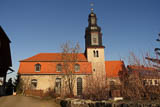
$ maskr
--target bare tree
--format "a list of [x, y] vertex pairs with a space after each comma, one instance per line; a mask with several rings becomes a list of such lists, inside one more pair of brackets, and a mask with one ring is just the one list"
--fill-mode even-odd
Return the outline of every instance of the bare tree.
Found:
[[[156, 99], [159, 98], [160, 100], [160, 58], [159, 60], [160, 54], [160, 48], [156, 48], [154, 49], [156, 57], [155, 58], [151, 57], [148, 55], [145, 57], [147, 60], [151, 62], [152, 67], [153, 67], [157, 70], [154, 70], [154, 74], [156, 75], [153, 75], [155, 79], [156, 82], [157, 80], [157, 85], [150, 87], [151, 86], [146, 86], [146, 88], [148, 91], [148, 93]], [[160, 32], [158, 35], [158, 39], [155, 40], [158, 42], [160, 42]]]
[[79, 44], [77, 42], [74, 46], [71, 42], [67, 42], [65, 43], [61, 46], [62, 52], [62, 62], [63, 60], [62, 66], [62, 70], [64, 75], [63, 76], [63, 86], [65, 94], [69, 94], [69, 96], [74, 96], [74, 91], [73, 91], [76, 78], [75, 71], [75, 64], [79, 63], [78, 62], [78, 55], [81, 49], [80, 48]]
[[[146, 56], [145, 58], [150, 61], [154, 63], [153, 66], [158, 70], [160, 70], [160, 58], [159, 60], [160, 52], [160, 48], [156, 48], [154, 49], [156, 56], [156, 58], [151, 58], [150, 56]], [[155, 40], [158, 42], [160, 42], [160, 38], [159, 40], [160, 36], [160, 32], [158, 36], [159, 36], [159, 38]]]
[[123, 67], [122, 71], [119, 72], [119, 75], [121, 83], [121, 90], [122, 96], [128, 99], [136, 100], [139, 99], [143, 99], [144, 96], [146, 91], [144, 86], [143, 83], [143, 82], [138, 72], [131, 72], [129, 73], [126, 68]]
[[[132, 51], [129, 57], [129, 65], [126, 70], [126, 71], [124, 69], [122, 70], [126, 72], [122, 72], [119, 73], [121, 82], [122, 84], [122, 96], [123, 94], [125, 98], [126, 97], [132, 99], [155, 99], [159, 98], [160, 91], [157, 90], [160, 90], [160, 85], [158, 85], [159, 78], [160, 76], [158, 72], [153, 65], [153, 64], [150, 60], [146, 60], [143, 54], [142, 57], [137, 57]], [[148, 52], [145, 56], [149, 57], [149, 56]], [[157, 84], [156, 84], [152, 82], [155, 82], [156, 80]]]
[[[26, 94], [25, 93], [26, 90], [30, 90], [31, 88], [31, 78], [29, 76], [25, 76], [22, 78], [20, 78], [19, 85], [19, 89], [16, 91], [21, 91], [18, 93], [22, 94]], [[22, 76], [21, 75], [21, 77], [22, 77]]]
[[108, 95], [109, 89], [107, 85], [107, 82], [106, 75], [99, 75], [95, 74], [93, 77], [93, 75], [89, 75], [85, 77], [86, 81], [87, 81], [85, 85], [85, 91], [83, 92], [83, 96], [85, 99], [98, 100], [104, 100], [108, 98]]

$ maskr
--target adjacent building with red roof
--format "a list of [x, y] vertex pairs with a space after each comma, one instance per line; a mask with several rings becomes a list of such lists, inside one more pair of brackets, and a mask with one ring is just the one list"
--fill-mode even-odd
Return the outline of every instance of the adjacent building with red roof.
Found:
[[160, 74], [159, 70], [156, 69], [152, 67], [142, 66], [132, 65], [128, 65], [127, 67], [130, 74], [131, 75], [135, 73], [139, 74], [141, 78], [143, 81], [144, 86], [156, 86], [160, 84]]
[[91, 81], [86, 81], [85, 77], [90, 76], [98, 76], [107, 78], [108, 81], [101, 81], [109, 83], [111, 81], [115, 83], [116, 84], [120, 84], [118, 72], [123, 70], [121, 69], [124, 65], [123, 61], [105, 61], [105, 57], [104, 52], [105, 46], [103, 46], [102, 41], [102, 36], [101, 29], [97, 24], [97, 19], [96, 15], [92, 10], [89, 15], [88, 22], [88, 27], [86, 28], [85, 35], [85, 52], [83, 53], [70, 53], [64, 54], [68, 57], [70, 57], [73, 55], [71, 54], [76, 55], [76, 61], [75, 59], [67, 61], [63, 58], [64, 53], [41, 53], [20, 61], [19, 71], [18, 72], [21, 76], [21, 78], [26, 86], [24, 87], [27, 91], [27, 89], [42, 90], [47, 91], [48, 89], [52, 89], [57, 93], [63, 93], [69, 87], [65, 87], [67, 83], [65, 80], [67, 75], [71, 77], [70, 79], [75, 79], [72, 81], [74, 81], [73, 85], [74, 95], [80, 95], [83, 93], [86, 82], [93, 82]]

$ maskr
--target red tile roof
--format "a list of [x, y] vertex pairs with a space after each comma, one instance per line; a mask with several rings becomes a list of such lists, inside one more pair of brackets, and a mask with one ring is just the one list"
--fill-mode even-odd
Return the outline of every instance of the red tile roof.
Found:
[[[20, 61], [21, 62], [28, 62], [32, 61], [30, 62], [35, 61], [46, 61], [44, 62], [50, 61], [48, 62], [52, 61], [55, 62], [53, 61], [58, 62], [56, 61], [61, 62], [62, 60], [62, 53], [40, 53], [36, 55], [28, 58]], [[80, 61], [78, 62], [83, 61], [87, 61], [87, 59], [84, 54], [85, 53], [80, 53], [76, 54], [77, 56], [77, 61]], [[68, 54], [66, 55], [70, 55], [72, 54]]]
[[[58, 72], [57, 73], [56, 68], [57, 64], [61, 64], [63, 65], [62, 57], [62, 53], [41, 53], [39, 54], [38, 54], [29, 58], [25, 59], [20, 61], [20, 65], [18, 73], [23, 74], [61, 74], [65, 72], [66, 71]], [[92, 73], [91, 64], [90, 62], [87, 62], [87, 60], [84, 54], [83, 53], [79, 53], [78, 55], [77, 53], [77, 61], [76, 61], [80, 66], [80, 71], [78, 72], [73, 72], [76, 74], [90, 74]], [[35, 65], [37, 64], [41, 64], [41, 71], [39, 72], [35, 72]], [[70, 55], [72, 54], [68, 54], [66, 55]]]
[[134, 65], [128, 65], [127, 68], [134, 70], [151, 70], [149, 71], [157, 70], [155, 68], [151, 67], [142, 66]]
[[[60, 62], [20, 62], [20, 65], [18, 73], [23, 74], [62, 74], [66, 72], [63, 70], [61, 71], [63, 72], [57, 72], [56, 69], [57, 64], [64, 64]], [[92, 73], [91, 64], [92, 63], [86, 62], [78, 62], [76, 63], [80, 65], [80, 71], [78, 72], [72, 72], [75, 74], [90, 74]], [[36, 64], [40, 64], [41, 65], [41, 69], [40, 72], [35, 72], [35, 66]]]
[[[60, 74], [64, 73], [63, 69], [62, 72], [57, 72], [56, 69], [57, 64], [61, 64], [63, 65], [62, 57], [62, 53], [41, 53], [34, 56], [20, 61], [20, 65], [18, 73], [23, 74]], [[124, 66], [124, 65], [123, 61], [105, 61], [105, 63], [106, 73], [107, 77], [118, 77], [118, 72], [122, 70], [122, 66]], [[92, 74], [92, 69], [91, 62], [88, 62], [87, 59], [83, 53], [81, 53], [77, 55], [78, 60], [77, 61], [77, 62], [80, 66], [80, 72], [73, 72], [76, 74]], [[41, 71], [39, 72], [35, 72], [35, 65], [37, 64], [41, 64]], [[69, 53], [68, 55], [70, 55]]]
[[122, 67], [124, 66], [124, 62], [122, 61], [105, 61], [105, 63], [106, 73], [107, 77], [116, 77], [120, 76], [118, 75], [119, 71], [122, 71]]

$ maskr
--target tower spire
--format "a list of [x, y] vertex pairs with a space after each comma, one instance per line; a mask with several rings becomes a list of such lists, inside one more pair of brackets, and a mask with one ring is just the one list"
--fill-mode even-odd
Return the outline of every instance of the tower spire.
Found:
[[92, 2], [90, 4], [91, 8], [91, 12], [92, 14], [94, 9], [93, 6], [94, 8], [94, 3]]
[[93, 5], [95, 4], [91, 3], [92, 9], [91, 7], [91, 12], [88, 17], [88, 27], [86, 28], [85, 35], [85, 46], [86, 50], [88, 48], [104, 48], [103, 44], [102, 43], [102, 36], [101, 29], [98, 25], [97, 23], [97, 19], [96, 15], [93, 11]]

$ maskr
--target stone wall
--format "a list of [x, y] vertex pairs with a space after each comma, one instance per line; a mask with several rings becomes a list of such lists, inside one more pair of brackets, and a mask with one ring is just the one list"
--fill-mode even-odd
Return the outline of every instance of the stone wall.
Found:
[[61, 107], [160, 107], [160, 102], [156, 101], [158, 102], [150, 101], [152, 102], [147, 102], [146, 104], [146, 101], [142, 102], [132, 102], [134, 101], [130, 102], [132, 101], [128, 102], [122, 101], [117, 102], [109, 101], [94, 101], [88, 100], [72, 99], [64, 99], [66, 100], [61, 100], [60, 103]]

